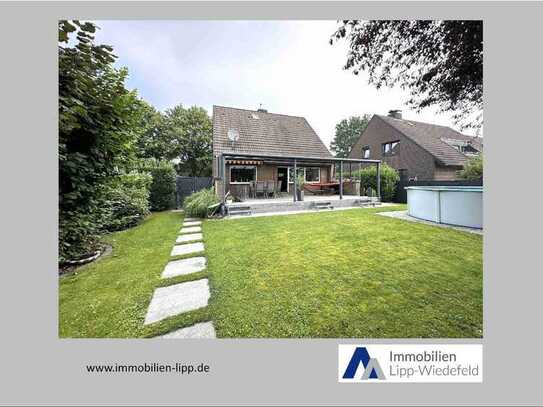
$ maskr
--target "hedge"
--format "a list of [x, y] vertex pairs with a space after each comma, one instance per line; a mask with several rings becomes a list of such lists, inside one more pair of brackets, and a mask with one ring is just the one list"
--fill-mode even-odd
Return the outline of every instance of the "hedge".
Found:
[[170, 209], [175, 206], [175, 190], [176, 172], [174, 167], [171, 162], [162, 161], [148, 167], [148, 170], [152, 178], [152, 182], [150, 190], [150, 207], [152, 211], [160, 211]]
[[[396, 186], [400, 179], [398, 172], [396, 170], [385, 163], [381, 163], [380, 176], [381, 200], [385, 202], [391, 202], [393, 199], [395, 194]], [[361, 188], [366, 189], [370, 188], [374, 191], [377, 191], [377, 169], [376, 165], [371, 165], [371, 166], [364, 168], [353, 173], [353, 178], [361, 180]]]
[[117, 176], [111, 179], [101, 188], [100, 195], [101, 206], [103, 211], [102, 226], [102, 231], [119, 231], [139, 224], [149, 213], [149, 191], [152, 180], [151, 176], [147, 174], [135, 173], [131, 173]]

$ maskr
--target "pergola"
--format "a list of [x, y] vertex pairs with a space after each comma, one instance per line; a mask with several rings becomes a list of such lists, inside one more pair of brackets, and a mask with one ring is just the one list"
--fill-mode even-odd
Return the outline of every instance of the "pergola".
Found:
[[[377, 165], [377, 187], [376, 189], [377, 197], [380, 201], [380, 168], [381, 160], [337, 158], [333, 157], [328, 158], [305, 156], [283, 155], [256, 154], [252, 153], [228, 152], [223, 152], [218, 156], [219, 172], [219, 178], [223, 181], [222, 196], [222, 202], [225, 203], [226, 191], [226, 166], [227, 160], [252, 160], [272, 162], [277, 163], [292, 164], [294, 170], [294, 174], [297, 174], [297, 165], [322, 164], [335, 164], [339, 163], [339, 197], [343, 200], [343, 166], [345, 162], [351, 164], [355, 163], [360, 164], [367, 163]], [[296, 194], [297, 186], [297, 177], [294, 175], [293, 180], [294, 185], [293, 190], [293, 201], [296, 202], [297, 198]]]

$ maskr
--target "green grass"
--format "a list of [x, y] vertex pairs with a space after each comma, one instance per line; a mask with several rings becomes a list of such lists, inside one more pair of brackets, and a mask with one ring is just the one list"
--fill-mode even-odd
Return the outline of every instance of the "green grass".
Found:
[[377, 211], [402, 209], [396, 208], [356, 210], [222, 221], [210, 221], [203, 224], [212, 290], [210, 311], [219, 337], [373, 337], [377, 338], [410, 337], [482, 337], [482, 236], [378, 216]]
[[[208, 271], [161, 281], [160, 277], [181, 224], [182, 215], [168, 212], [154, 214], [139, 227], [109, 235], [108, 240], [114, 247], [112, 255], [79, 269], [77, 274], [60, 278], [60, 321], [59, 332], [61, 337], [144, 337], [153, 336], [201, 321], [212, 320], [220, 337], [482, 337], [482, 237], [454, 230], [396, 220], [376, 215], [377, 211], [403, 209], [396, 207], [203, 222]], [[143, 327], [143, 320], [153, 292], [156, 287], [204, 277], [210, 277], [211, 299], [208, 307]]]
[[[182, 316], [168, 319], [144, 328], [142, 324], [155, 287], [181, 282], [176, 279], [161, 280], [160, 276], [165, 265], [168, 261], [170, 252], [182, 222], [182, 215], [170, 212], [154, 213], [142, 224], [134, 228], [109, 235], [105, 240], [114, 247], [112, 254], [96, 262], [79, 268], [77, 274], [61, 277], [59, 285], [59, 337], [140, 337], [156, 335], [182, 326], [209, 319], [206, 309], [188, 313]], [[206, 277], [207, 273], [199, 273], [189, 279]]]

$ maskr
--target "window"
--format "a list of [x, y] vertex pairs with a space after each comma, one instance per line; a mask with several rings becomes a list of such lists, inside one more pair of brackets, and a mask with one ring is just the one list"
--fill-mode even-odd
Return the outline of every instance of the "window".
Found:
[[[311, 183], [316, 183], [320, 182], [320, 167], [297, 167], [297, 171], [298, 175], [303, 175], [306, 182]], [[288, 167], [288, 177], [289, 183], [293, 184], [293, 167]]]
[[318, 167], [309, 167], [311, 168], [306, 168], [305, 174], [305, 178], [306, 182], [310, 183], [313, 182], [317, 183], [320, 182], [320, 168]]
[[230, 183], [249, 183], [256, 180], [256, 166], [236, 166], [234, 167], [230, 167]]
[[370, 153], [371, 151], [369, 146], [366, 146], [362, 148], [362, 158], [365, 159], [369, 159], [370, 157]]
[[[288, 177], [289, 183], [293, 183], [293, 176], [294, 172], [293, 167], [289, 167], [288, 170]], [[301, 167], [297, 167], [297, 171], [298, 175], [304, 175], [305, 173], [305, 168]]]
[[395, 142], [391, 142], [383, 143], [383, 155], [394, 155], [399, 153], [399, 146], [400, 142], [398, 141], [393, 141]]

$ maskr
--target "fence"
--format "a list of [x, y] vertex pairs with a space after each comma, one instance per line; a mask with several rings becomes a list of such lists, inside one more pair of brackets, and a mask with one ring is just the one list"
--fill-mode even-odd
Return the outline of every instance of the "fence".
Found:
[[195, 192], [199, 191], [203, 189], [210, 188], [213, 184], [213, 177], [199, 177], [177, 176], [176, 181], [176, 207], [178, 208], [182, 207], [185, 198]]
[[466, 180], [444, 181], [427, 180], [427, 181], [422, 180], [414, 181], [399, 181], [396, 187], [396, 191], [394, 201], [397, 203], [407, 203], [407, 192], [404, 187], [413, 186], [483, 186], [483, 179], [478, 179], [476, 180]]

